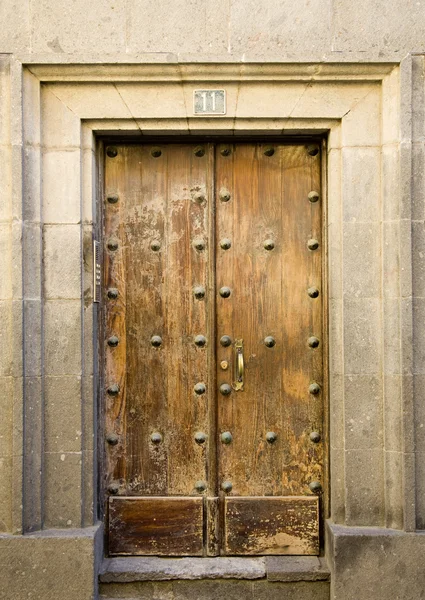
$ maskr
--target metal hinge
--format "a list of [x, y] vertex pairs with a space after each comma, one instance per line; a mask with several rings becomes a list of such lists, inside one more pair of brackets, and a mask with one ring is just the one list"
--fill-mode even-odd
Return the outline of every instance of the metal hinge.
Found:
[[101, 255], [100, 242], [93, 240], [93, 278], [94, 276], [93, 285], [93, 302], [97, 303], [100, 302], [101, 292], [101, 280], [102, 276], [101, 259]]

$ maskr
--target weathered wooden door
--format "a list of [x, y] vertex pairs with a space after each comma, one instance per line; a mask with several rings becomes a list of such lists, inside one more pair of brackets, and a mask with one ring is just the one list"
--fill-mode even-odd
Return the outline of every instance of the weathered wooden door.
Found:
[[196, 555], [317, 554], [319, 550], [319, 503], [324, 481], [322, 273], [320, 147], [301, 143], [167, 144], [108, 147], [106, 152], [104, 226], [105, 252], [105, 428], [107, 510], [110, 554]]

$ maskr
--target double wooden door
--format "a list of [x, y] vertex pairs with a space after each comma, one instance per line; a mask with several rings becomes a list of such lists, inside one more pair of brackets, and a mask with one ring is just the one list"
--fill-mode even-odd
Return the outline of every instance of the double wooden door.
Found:
[[319, 508], [324, 476], [322, 271], [320, 153], [318, 144], [238, 143], [225, 144], [166, 143], [107, 147], [105, 161], [104, 251], [105, 263], [105, 436], [107, 516], [110, 554], [198, 555], [317, 554], [319, 550]]

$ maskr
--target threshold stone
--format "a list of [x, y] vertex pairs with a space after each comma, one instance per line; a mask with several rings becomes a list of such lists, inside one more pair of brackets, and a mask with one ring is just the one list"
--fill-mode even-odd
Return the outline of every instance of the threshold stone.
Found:
[[104, 559], [99, 577], [100, 583], [126, 583], [143, 581], [191, 580], [212, 579], [236, 579], [245, 580], [266, 579], [271, 582], [328, 581], [330, 577], [330, 573], [324, 559], [310, 556], [299, 557], [295, 556], [271, 556], [267, 557], [219, 557], [199, 558], [195, 557], [173, 558], [147, 557], [121, 557]]
[[180, 558], [136, 557], [108, 558], [103, 563], [99, 578], [101, 583], [169, 580], [184, 579], [258, 579], [266, 577], [265, 561], [264, 557], [254, 558], [217, 557], [205, 558], [188, 557]]

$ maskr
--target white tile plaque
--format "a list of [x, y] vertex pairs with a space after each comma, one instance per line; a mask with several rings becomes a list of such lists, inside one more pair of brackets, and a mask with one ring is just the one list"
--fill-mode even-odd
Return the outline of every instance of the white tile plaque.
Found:
[[194, 90], [194, 114], [215, 115], [222, 115], [226, 114], [226, 94], [225, 90], [220, 90], [207, 89], [203, 90]]

